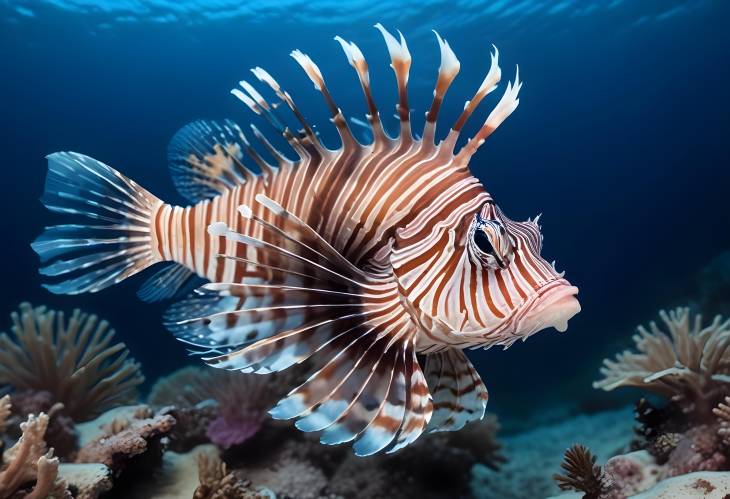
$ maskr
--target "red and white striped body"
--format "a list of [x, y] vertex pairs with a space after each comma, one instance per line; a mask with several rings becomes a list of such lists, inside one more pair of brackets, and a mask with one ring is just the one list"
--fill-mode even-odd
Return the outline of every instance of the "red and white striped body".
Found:
[[[106, 225], [62, 225], [50, 227], [33, 245], [44, 260], [55, 260], [41, 271], [67, 280], [46, 287], [58, 293], [96, 292], [160, 261], [176, 262], [148, 281], [144, 295], [156, 299], [172, 297], [192, 273], [209, 281], [197, 294], [173, 305], [166, 315], [168, 328], [214, 367], [266, 375], [310, 360], [316, 367], [312, 375], [270, 411], [279, 419], [297, 418], [298, 429], [321, 432], [322, 443], [352, 442], [357, 455], [396, 451], [414, 441], [424, 431], [455, 430], [483, 416], [488, 396], [485, 386], [462, 350], [468, 347], [507, 346], [544, 328], [566, 329], [568, 319], [580, 310], [573, 287], [540, 255], [542, 238], [537, 221], [515, 222], [504, 216], [479, 180], [469, 172], [469, 160], [489, 135], [516, 109], [521, 85], [518, 73], [477, 133], [456, 153], [457, 137], [481, 101], [495, 88], [501, 77], [496, 48], [488, 73], [442, 141], [436, 140], [436, 125], [445, 94], [461, 67], [449, 45], [437, 35], [442, 59], [421, 139], [412, 135], [407, 87], [411, 58], [404, 38], [397, 39], [377, 24], [385, 39], [397, 81], [399, 133], [394, 139], [386, 134], [371, 92], [368, 66], [357, 45], [337, 37], [363, 88], [372, 143], [362, 145], [354, 137], [312, 59], [297, 50], [291, 53], [325, 100], [342, 144], [336, 151], [325, 148], [288, 93], [263, 68], [253, 68], [253, 75], [277, 97], [270, 102], [246, 80], [231, 92], [265, 120], [288, 142], [297, 157], [293, 161], [277, 150], [253, 125], [251, 130], [261, 146], [255, 149], [236, 123], [195, 122], [178, 131], [170, 146], [171, 171], [179, 191], [196, 204], [186, 207], [168, 205], [108, 166], [74, 152], [51, 155], [44, 203], [54, 211], [100, 220]], [[302, 129], [294, 132], [279, 115], [286, 107]], [[423, 369], [417, 354], [427, 354]], [[76, 252], [72, 260], [58, 258]], [[257, 165], [257, 174], [244, 163]]]

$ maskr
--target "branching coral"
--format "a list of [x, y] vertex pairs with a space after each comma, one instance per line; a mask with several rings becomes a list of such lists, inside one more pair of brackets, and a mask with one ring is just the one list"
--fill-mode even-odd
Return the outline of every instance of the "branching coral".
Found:
[[19, 311], [11, 314], [13, 335], [0, 334], [0, 384], [10, 385], [16, 390], [48, 391], [52, 394], [55, 401], [63, 403], [67, 414], [76, 421], [87, 420], [114, 406], [130, 401], [135, 397], [136, 387], [144, 381], [139, 364], [128, 358], [129, 353], [123, 343], [112, 344], [114, 332], [106, 321], [99, 321], [97, 317], [75, 310], [67, 322], [63, 313], [22, 303]]
[[[37, 391], [28, 390], [16, 393], [11, 395], [13, 420], [22, 420], [31, 414], [38, 414], [42, 412], [49, 416], [49, 424], [45, 434], [45, 440], [48, 446], [54, 448], [54, 454], [63, 459], [77, 450], [77, 438], [73, 419], [66, 414], [64, 405], [59, 402], [55, 402], [52, 394], [46, 391]], [[16, 434], [11, 436], [20, 436]]]
[[241, 444], [259, 432], [268, 418], [268, 411], [295, 383], [288, 374], [278, 375], [260, 376], [214, 369], [187, 367], [161, 380], [153, 387], [148, 400], [152, 405], [178, 405], [182, 407], [198, 406], [206, 400], [214, 400], [218, 406], [218, 415], [209, 424], [206, 432], [209, 440], [225, 449]]
[[[49, 420], [47, 415], [41, 413], [37, 416], [33, 415], [29, 416], [27, 422], [21, 423], [22, 437], [3, 456], [3, 464], [0, 470], [0, 498], [9, 498], [20, 491], [25, 499], [57, 499], [69, 497], [65, 483], [57, 480], [59, 462], [58, 458], [53, 457], [53, 451], [48, 451], [44, 439]], [[31, 491], [24, 490], [29, 484], [34, 484]], [[7, 406], [7, 400], [2, 404]]]
[[717, 316], [710, 325], [703, 327], [701, 315], [696, 315], [692, 321], [689, 308], [679, 308], [668, 313], [663, 311], [659, 313], [669, 333], [664, 332], [652, 321], [648, 330], [641, 325], [633, 338], [638, 352], [625, 351], [617, 355], [615, 360], [606, 359], [601, 369], [602, 379], [594, 383], [594, 387], [609, 391], [621, 386], [636, 386], [665, 397], [680, 405], [684, 411], [699, 420], [707, 419], [722, 394], [730, 387], [730, 321]]
[[719, 424], [718, 434], [722, 439], [725, 446], [730, 448], [730, 396], [725, 398], [724, 403], [720, 403], [713, 411], [717, 417]]
[[239, 478], [236, 474], [228, 472], [226, 465], [216, 454], [204, 453], [198, 456], [198, 467], [200, 484], [193, 495], [193, 499], [268, 499], [276, 496], [266, 491], [260, 491], [254, 488], [250, 481]]
[[565, 475], [555, 474], [554, 478], [561, 490], [573, 490], [584, 492], [584, 499], [597, 499], [608, 490], [608, 485], [607, 480], [600, 466], [596, 464], [597, 457], [591, 453], [589, 449], [584, 446], [576, 444], [570, 447], [565, 454], [564, 460], [561, 466], [566, 473]]
[[377, 498], [386, 497], [419, 498], [461, 497], [466, 495], [471, 469], [475, 464], [480, 463], [495, 469], [506, 461], [499, 451], [501, 447], [495, 436], [499, 426], [495, 415], [487, 415], [483, 420], [470, 423], [460, 431], [431, 433], [424, 435], [412, 445], [394, 454], [372, 456], [364, 459], [346, 452], [328, 487], [329, 492], [345, 497]]

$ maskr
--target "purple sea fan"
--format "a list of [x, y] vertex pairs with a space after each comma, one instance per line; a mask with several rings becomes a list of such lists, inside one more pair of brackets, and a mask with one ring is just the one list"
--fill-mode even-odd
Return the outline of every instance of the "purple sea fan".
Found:
[[206, 434], [214, 444], [226, 449], [243, 443], [260, 431], [268, 417], [268, 411], [283, 394], [283, 390], [272, 390], [272, 383], [267, 380], [256, 375], [217, 370], [205, 370], [209, 382], [207, 388], [212, 397], [217, 401], [219, 408], [219, 415], [209, 424]]
[[186, 367], [165, 378], [160, 379], [151, 390], [148, 400], [150, 404], [159, 406], [174, 405], [181, 407], [200, 407], [207, 401], [214, 401], [218, 406], [217, 416], [207, 425], [206, 434], [211, 442], [225, 449], [244, 443], [259, 432], [269, 418], [268, 410], [295, 385], [294, 375], [280, 374], [272, 376], [261, 376], [230, 371], [192, 367]]

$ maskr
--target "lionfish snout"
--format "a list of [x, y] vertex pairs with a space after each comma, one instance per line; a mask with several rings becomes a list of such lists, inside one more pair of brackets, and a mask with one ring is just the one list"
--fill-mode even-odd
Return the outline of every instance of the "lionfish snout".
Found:
[[572, 285], [565, 279], [559, 279], [546, 285], [538, 291], [537, 297], [530, 303], [520, 321], [517, 329], [523, 333], [525, 337], [547, 328], [554, 327], [559, 333], [567, 330], [569, 320], [582, 310], [576, 296], [579, 291], [577, 287]]

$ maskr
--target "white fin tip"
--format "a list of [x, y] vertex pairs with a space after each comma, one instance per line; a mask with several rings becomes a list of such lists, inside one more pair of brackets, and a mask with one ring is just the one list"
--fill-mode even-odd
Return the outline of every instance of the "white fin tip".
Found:
[[251, 208], [247, 205], [243, 204], [238, 207], [238, 211], [241, 217], [245, 218], [246, 219], [251, 219], [253, 216], [253, 212]]
[[213, 222], [208, 227], [208, 233], [212, 236], [225, 236], [228, 231], [228, 227], [226, 223], [222, 222]]

